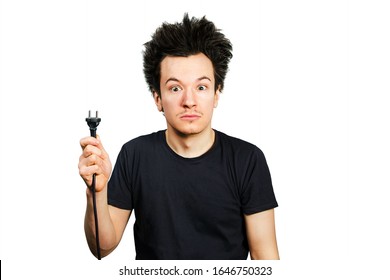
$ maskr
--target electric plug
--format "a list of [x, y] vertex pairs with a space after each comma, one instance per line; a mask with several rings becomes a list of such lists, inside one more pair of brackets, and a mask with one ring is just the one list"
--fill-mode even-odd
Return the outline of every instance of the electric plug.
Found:
[[91, 117], [91, 111], [89, 110], [88, 118], [86, 118], [86, 121], [90, 129], [91, 136], [95, 137], [96, 139], [96, 133], [97, 127], [99, 124], [101, 120], [102, 119], [98, 117], [98, 111], [96, 111], [96, 113], [95, 117]]

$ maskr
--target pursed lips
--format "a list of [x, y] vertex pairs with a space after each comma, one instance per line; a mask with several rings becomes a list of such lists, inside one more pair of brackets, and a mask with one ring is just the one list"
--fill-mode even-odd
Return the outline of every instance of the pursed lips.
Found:
[[185, 113], [180, 115], [179, 114], [180, 119], [185, 120], [193, 120], [197, 119], [201, 117], [201, 114], [197, 113]]

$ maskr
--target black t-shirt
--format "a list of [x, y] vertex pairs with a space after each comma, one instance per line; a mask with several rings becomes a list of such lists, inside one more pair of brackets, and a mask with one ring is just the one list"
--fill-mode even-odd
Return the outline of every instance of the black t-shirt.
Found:
[[195, 158], [184, 158], [175, 153], [166, 143], [164, 130], [131, 140], [122, 147], [108, 185], [108, 203], [113, 206], [134, 211], [135, 215], [134, 234], [137, 259], [248, 259], [248, 245], [243, 214], [252, 214], [277, 207], [268, 167], [262, 150], [251, 144], [215, 130], [215, 143], [207, 153]]

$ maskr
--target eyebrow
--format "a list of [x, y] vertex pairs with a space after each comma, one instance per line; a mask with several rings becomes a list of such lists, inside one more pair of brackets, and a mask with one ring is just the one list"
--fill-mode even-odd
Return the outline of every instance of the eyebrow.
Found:
[[[174, 77], [170, 77], [172, 78], [167, 79], [165, 83], [166, 84], [171, 81], [178, 82], [180, 82], [180, 80]], [[200, 81], [206, 79], [210, 81], [211, 83], [211, 79], [210, 78], [206, 76], [203, 76], [197, 79], [197, 81]]]

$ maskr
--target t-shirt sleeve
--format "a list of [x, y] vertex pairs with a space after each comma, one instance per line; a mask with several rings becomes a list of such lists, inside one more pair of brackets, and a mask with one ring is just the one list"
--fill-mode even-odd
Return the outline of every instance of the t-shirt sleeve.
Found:
[[243, 212], [248, 215], [267, 210], [277, 207], [278, 205], [274, 192], [270, 173], [264, 154], [259, 148], [255, 147], [254, 151], [248, 156], [244, 165], [242, 181], [241, 201]]
[[131, 168], [129, 166], [129, 154], [128, 150], [123, 146], [117, 158], [117, 160], [110, 179], [108, 183], [108, 204], [122, 209], [131, 210], [133, 209], [133, 204], [131, 188], [130, 172]]

